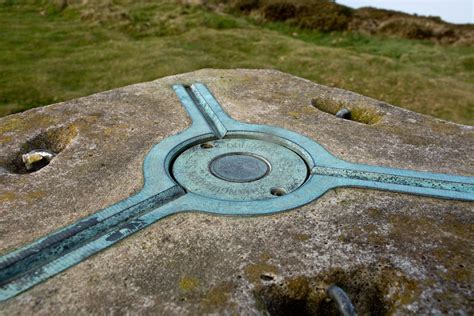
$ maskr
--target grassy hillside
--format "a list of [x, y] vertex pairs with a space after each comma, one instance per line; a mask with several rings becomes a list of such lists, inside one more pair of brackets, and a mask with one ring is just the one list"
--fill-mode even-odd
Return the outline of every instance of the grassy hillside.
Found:
[[0, 116], [34, 107], [70, 99], [121, 86], [203, 68], [274, 68], [324, 84], [350, 90], [419, 112], [465, 124], [474, 124], [474, 46], [443, 46], [427, 42], [366, 35], [350, 32], [323, 33], [279, 21], [273, 22], [264, 21], [252, 15], [232, 15], [199, 7], [178, 4], [174, 1], [134, 1], [130, 0], [112, 1], [95, 1], [66, 5], [42, 1], [0, 1]]
[[421, 39], [443, 44], [460, 45], [474, 45], [474, 24], [461, 25], [453, 24], [443, 21], [440, 17], [411, 15], [403, 12], [366, 7], [355, 9], [342, 5], [330, 0], [182, 0], [187, 2], [198, 3], [213, 10], [250, 15], [260, 18], [266, 21], [278, 21], [301, 28], [324, 31], [354, 31], [367, 34], [377, 34], [409, 39]]

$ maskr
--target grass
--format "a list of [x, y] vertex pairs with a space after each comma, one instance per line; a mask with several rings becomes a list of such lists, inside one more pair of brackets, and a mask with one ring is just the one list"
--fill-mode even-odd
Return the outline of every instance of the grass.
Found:
[[347, 89], [418, 112], [465, 124], [474, 125], [474, 47], [445, 47], [425, 42], [368, 36], [351, 33], [323, 33], [302, 30], [280, 23], [263, 23], [250, 18], [222, 14], [177, 4], [172, 1], [95, 1], [91, 4], [70, 6], [62, 10], [46, 1], [25, 1], [18, 2], [0, 0], [0, 116], [39, 106], [71, 99], [109, 89], [203, 68], [274, 68], [326, 85]]

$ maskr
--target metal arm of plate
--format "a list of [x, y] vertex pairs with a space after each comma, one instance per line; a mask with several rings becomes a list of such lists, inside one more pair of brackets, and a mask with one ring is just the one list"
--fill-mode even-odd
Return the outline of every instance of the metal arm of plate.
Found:
[[278, 136], [284, 139], [290, 140], [304, 148], [311, 157], [310, 161], [314, 164], [311, 168], [311, 174], [316, 178], [329, 177], [331, 182], [328, 189], [339, 187], [358, 187], [392, 191], [450, 199], [474, 201], [474, 177], [468, 177], [393, 168], [351, 163], [335, 157], [320, 145], [301, 135], [285, 130], [269, 126], [246, 124], [233, 120], [224, 112], [217, 101], [203, 84], [196, 84], [192, 87], [194, 92], [199, 94], [204, 101], [209, 105], [228, 131], [254, 132]]
[[[334, 156], [313, 140], [288, 130], [270, 126], [241, 123], [228, 116], [205, 85], [197, 83], [190, 86], [174, 85], [173, 88], [192, 120], [192, 125], [186, 130], [163, 140], [152, 148], [143, 163], [144, 185], [141, 191], [137, 194], [10, 253], [0, 257], [0, 301], [6, 300], [59, 273], [166, 216], [181, 212], [196, 211], [227, 215], [260, 215], [289, 210], [314, 201], [329, 190], [338, 187], [358, 187], [392, 191], [457, 200], [474, 201], [474, 178], [350, 163]], [[299, 188], [289, 194], [273, 199], [253, 201], [229, 201], [209, 198], [186, 191], [174, 181], [170, 171], [172, 160], [187, 147], [208, 141], [225, 137], [253, 138], [273, 142], [291, 149], [303, 158], [310, 171], [307, 181]]]

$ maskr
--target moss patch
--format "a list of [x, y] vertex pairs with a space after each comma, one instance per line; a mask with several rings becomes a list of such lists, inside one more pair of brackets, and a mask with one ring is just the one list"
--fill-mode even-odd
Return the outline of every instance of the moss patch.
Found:
[[234, 287], [232, 283], [228, 282], [224, 282], [214, 287], [207, 291], [202, 300], [201, 305], [204, 313], [216, 312], [230, 309], [231, 307], [228, 302], [231, 293]]
[[191, 291], [196, 289], [199, 285], [199, 279], [195, 277], [183, 277], [179, 282], [179, 286], [180, 290], [185, 291]]
[[5, 192], [0, 194], [0, 201], [3, 202], [8, 202], [13, 200], [17, 198], [17, 194], [12, 192]]

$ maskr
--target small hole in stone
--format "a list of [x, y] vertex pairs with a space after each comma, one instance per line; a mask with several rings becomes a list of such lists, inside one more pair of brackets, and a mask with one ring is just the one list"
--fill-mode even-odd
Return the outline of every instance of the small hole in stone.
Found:
[[360, 107], [343, 104], [334, 100], [320, 97], [311, 100], [311, 104], [319, 110], [343, 119], [357, 122], [370, 125], [375, 124], [380, 121], [382, 117], [375, 108], [366, 107], [362, 108]]
[[77, 136], [77, 129], [75, 125], [71, 125], [69, 126], [54, 127], [41, 131], [33, 137], [23, 142], [18, 144], [18, 150], [12, 152], [7, 156], [0, 160], [0, 168], [8, 172], [19, 174], [26, 174], [37, 171], [47, 166], [54, 158], [58, 154], [67, 147], [70, 142]]
[[[405, 287], [412, 284], [410, 280], [406, 279], [402, 276], [397, 276], [398, 270], [387, 269], [373, 274], [373, 278], [367, 279], [368, 275], [373, 273], [372, 267], [362, 267], [346, 271], [339, 269], [332, 269], [315, 276], [302, 276], [286, 278], [283, 282], [263, 282], [254, 289], [254, 294], [262, 304], [266, 314], [271, 316], [294, 315], [329, 315], [341, 315], [336, 303], [327, 294], [327, 284], [340, 284], [352, 302], [358, 315], [385, 315], [393, 308], [392, 301], [386, 299], [387, 294], [393, 289], [395, 284], [400, 288], [396, 293], [412, 299], [415, 295]], [[363, 281], [355, 284], [354, 279]]]
[[204, 149], [209, 149], [214, 147], [214, 145], [210, 143], [204, 143], [199, 146]]
[[270, 193], [275, 196], [282, 196], [286, 194], [287, 194], [286, 190], [280, 187], [273, 187], [275, 188], [271, 188]]
[[261, 280], [266, 281], [270, 281], [274, 280], [274, 277], [272, 275], [266, 274], [261, 274], [260, 276]]

